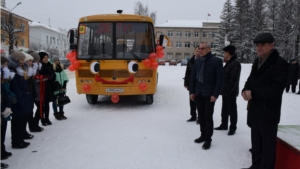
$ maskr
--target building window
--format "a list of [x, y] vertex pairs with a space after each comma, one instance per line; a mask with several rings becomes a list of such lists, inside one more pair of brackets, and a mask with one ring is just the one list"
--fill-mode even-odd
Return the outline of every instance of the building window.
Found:
[[181, 59], [181, 53], [176, 53], [175, 58], [176, 59]]
[[182, 31], [177, 31], [177, 37], [181, 37], [182, 35]]
[[195, 38], [199, 37], [199, 32], [197, 31], [194, 32], [194, 37], [197, 37]]
[[173, 58], [173, 54], [171, 53], [167, 53], [167, 57], [168, 59], [172, 59]]
[[168, 31], [168, 37], [173, 37], [173, 31]]
[[185, 42], [185, 48], [190, 48], [190, 42]]
[[208, 36], [207, 32], [203, 32], [203, 37], [205, 38], [209, 37]]
[[3, 16], [1, 16], [1, 25], [5, 25], [5, 17]]
[[25, 40], [23, 39], [21, 39], [21, 46], [25, 46]]
[[212, 38], [215, 38], [216, 37], [216, 33], [214, 32], [211, 33]]
[[186, 31], [185, 34], [186, 37], [190, 37], [191, 36], [191, 32], [190, 31]]
[[217, 44], [215, 43], [211, 43], [211, 48], [217, 48]]
[[54, 45], [55, 43], [55, 37], [53, 37]]
[[170, 45], [168, 48], [172, 48], [173, 46], [173, 42], [171, 40]]
[[4, 43], [6, 38], [5, 39], [5, 35], [3, 34], [1, 34], [1, 42]]
[[176, 48], [181, 48], [182, 43], [180, 42], [176, 42]]
[[186, 59], [190, 58], [190, 53], [184, 53], [184, 59]]
[[193, 47], [195, 47], [199, 46], [199, 42], [194, 42], [193, 45]]

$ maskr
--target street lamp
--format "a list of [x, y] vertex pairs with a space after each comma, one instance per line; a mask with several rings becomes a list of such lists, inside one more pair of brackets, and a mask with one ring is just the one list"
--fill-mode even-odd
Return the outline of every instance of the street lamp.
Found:
[[[10, 39], [9, 48], [9, 53], [10, 55], [13, 49], [14, 42], [13, 35], [14, 33], [13, 32], [9, 32], [9, 41]], [[17, 3], [15, 7], [14, 7], [10, 10], [9, 11], [9, 20], [11, 29], [15, 29], [12, 27], [14, 27], [13, 23], [12, 14], [13, 9], [14, 9], [19, 5], [22, 3], [20, 2], [18, 3]]]

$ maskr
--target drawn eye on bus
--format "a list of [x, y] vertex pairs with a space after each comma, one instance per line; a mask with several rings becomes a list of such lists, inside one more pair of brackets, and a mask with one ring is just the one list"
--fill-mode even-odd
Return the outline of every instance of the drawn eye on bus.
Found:
[[138, 72], [138, 70], [139, 66], [137, 62], [133, 61], [130, 61], [128, 64], [128, 72], [134, 74]]
[[98, 74], [100, 69], [100, 63], [98, 62], [92, 62], [90, 65], [90, 72], [93, 74]]

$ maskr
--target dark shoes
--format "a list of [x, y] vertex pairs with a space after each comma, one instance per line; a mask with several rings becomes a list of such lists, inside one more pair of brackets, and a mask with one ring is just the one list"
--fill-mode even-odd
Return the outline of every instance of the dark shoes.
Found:
[[205, 138], [202, 136], [201, 136], [193, 141], [196, 143], [201, 143], [205, 141]]
[[55, 113], [54, 115], [57, 120], [63, 120], [68, 119], [66, 118], [68, 117], [64, 116], [64, 112], [58, 112], [60, 113]]
[[61, 118], [64, 120], [68, 119], [66, 118], [68, 117], [64, 116], [64, 112], [61, 112]]
[[300, 94], [300, 89], [298, 93], [295, 94]]
[[10, 166], [8, 164], [2, 163], [1, 164], [1, 169], [8, 168]]
[[235, 133], [235, 131], [233, 130], [229, 130], [228, 135], [231, 136], [229, 135], [234, 135]]
[[48, 119], [50, 118], [44, 118], [46, 119], [41, 119], [41, 122], [43, 126], [52, 125], [52, 122]]
[[228, 130], [228, 127], [227, 127], [220, 125], [220, 126], [213, 129], [217, 130]]
[[27, 132], [24, 136], [25, 141], [26, 140], [31, 139], [35, 136], [28, 133]]
[[211, 145], [211, 141], [205, 141], [202, 147], [203, 150], [207, 150], [210, 149]]
[[5, 152], [7, 151], [1, 153], [1, 160], [7, 159], [13, 154], [10, 152]]
[[19, 144], [12, 144], [12, 148], [15, 149], [22, 149], [27, 147], [31, 144], [28, 142], [23, 142]]
[[191, 118], [186, 121], [188, 122], [193, 122], [197, 120], [195, 117], [191, 117]]
[[38, 126], [34, 128], [32, 128], [31, 127], [30, 132], [40, 132], [44, 130], [44, 128]]

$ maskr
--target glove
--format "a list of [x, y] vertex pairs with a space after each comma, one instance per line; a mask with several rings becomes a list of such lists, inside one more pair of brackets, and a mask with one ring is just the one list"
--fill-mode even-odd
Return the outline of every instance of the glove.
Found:
[[41, 70], [42, 66], [42, 64], [40, 63], [38, 63], [38, 70]]
[[21, 76], [24, 76], [24, 72], [20, 67], [17, 67], [16, 71], [17, 69], [17, 74]]
[[28, 68], [27, 76], [29, 77], [33, 76], [34, 72], [34, 69], [31, 67]]
[[6, 67], [5, 67], [1, 70], [3, 70], [3, 79], [9, 79], [10, 74], [10, 70]]
[[10, 79], [13, 79], [15, 75], [15, 72], [10, 72]]
[[5, 119], [6, 118], [9, 116], [11, 115], [9, 114], [12, 114], [11, 108], [8, 108], [8, 107], [1, 113]]

